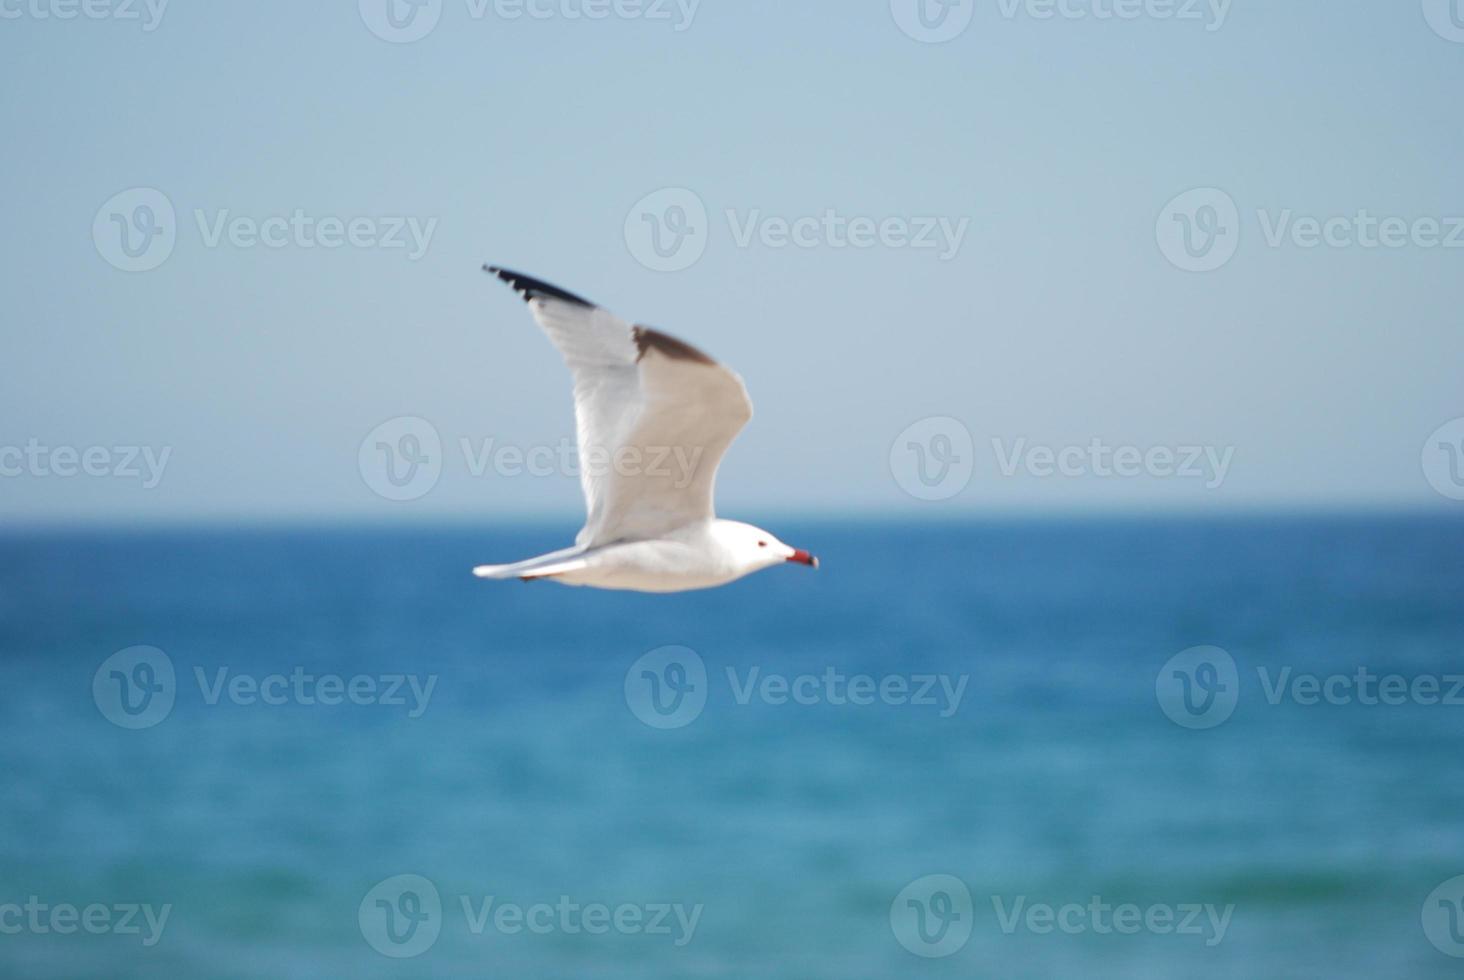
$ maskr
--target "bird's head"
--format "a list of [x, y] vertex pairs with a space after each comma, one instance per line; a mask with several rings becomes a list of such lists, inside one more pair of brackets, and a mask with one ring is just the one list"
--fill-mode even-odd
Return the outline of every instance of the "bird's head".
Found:
[[795, 548], [786, 544], [768, 532], [753, 525], [735, 521], [717, 520], [714, 532], [721, 543], [732, 555], [739, 566], [751, 571], [789, 562], [801, 564], [814, 568], [818, 567], [818, 559], [805, 550]]

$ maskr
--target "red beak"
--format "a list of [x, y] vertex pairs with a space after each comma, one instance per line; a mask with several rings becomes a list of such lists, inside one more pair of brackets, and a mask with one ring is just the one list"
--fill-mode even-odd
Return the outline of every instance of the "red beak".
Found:
[[805, 550], [799, 549], [795, 549], [793, 554], [788, 557], [787, 561], [801, 563], [816, 569], [819, 565], [818, 559]]

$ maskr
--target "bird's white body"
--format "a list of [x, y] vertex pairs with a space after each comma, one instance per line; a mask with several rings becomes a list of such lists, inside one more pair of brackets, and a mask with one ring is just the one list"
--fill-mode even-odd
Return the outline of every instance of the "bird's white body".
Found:
[[509, 566], [482, 566], [474, 572], [484, 578], [549, 578], [566, 585], [661, 593], [710, 588], [726, 584], [756, 571], [795, 559], [797, 551], [755, 527], [738, 522], [714, 519], [693, 522], [656, 538], [622, 542], [589, 548], [575, 547]]
[[742, 379], [698, 350], [661, 332], [629, 324], [592, 303], [536, 279], [497, 268], [487, 268], [527, 299], [533, 316], [561, 352], [573, 376], [581, 481], [589, 513], [573, 547], [509, 565], [483, 565], [473, 570], [481, 578], [551, 579], [569, 585], [665, 593], [720, 586], [766, 567], [791, 561], [817, 567], [817, 559], [752, 525], [716, 518], [713, 505], [714, 479], [723, 454], [753, 413]]

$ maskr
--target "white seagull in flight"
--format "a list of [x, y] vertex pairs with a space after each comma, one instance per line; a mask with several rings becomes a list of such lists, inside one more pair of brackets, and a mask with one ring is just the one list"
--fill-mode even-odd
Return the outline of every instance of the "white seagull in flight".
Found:
[[807, 551], [793, 548], [755, 526], [714, 516], [714, 480], [722, 455], [752, 415], [752, 405], [740, 376], [694, 348], [657, 330], [630, 324], [594, 304], [540, 280], [497, 267], [483, 267], [524, 297], [535, 320], [557, 347], [572, 373], [582, 487], [588, 518], [573, 547], [508, 565], [484, 565], [473, 569], [476, 577], [492, 579], [550, 579], [569, 585], [663, 593], [715, 587], [771, 566], [793, 561], [816, 568], [819, 562]]

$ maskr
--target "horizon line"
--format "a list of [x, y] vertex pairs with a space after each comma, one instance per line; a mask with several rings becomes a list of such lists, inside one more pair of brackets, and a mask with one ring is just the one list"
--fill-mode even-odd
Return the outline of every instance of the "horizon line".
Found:
[[[1281, 520], [1410, 519], [1464, 518], [1464, 508], [1438, 504], [1303, 504], [1286, 502], [1217, 508], [1172, 507], [1038, 508], [994, 508], [986, 510], [852, 509], [834, 512], [812, 508], [786, 508], [765, 510], [759, 520], [819, 524], [865, 523], [870, 525], [1036, 523], [1159, 523], [1173, 521]], [[25, 516], [0, 514], [0, 535], [16, 532], [159, 532], [198, 530], [281, 531], [318, 530], [383, 530], [520, 527], [526, 529], [577, 527], [583, 523], [583, 513], [535, 512], [496, 514], [448, 513], [414, 516], [298, 512], [273, 514], [222, 512], [168, 516], [122, 515]]]

